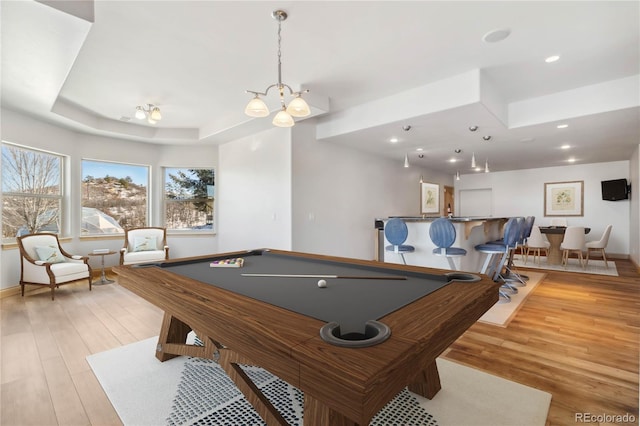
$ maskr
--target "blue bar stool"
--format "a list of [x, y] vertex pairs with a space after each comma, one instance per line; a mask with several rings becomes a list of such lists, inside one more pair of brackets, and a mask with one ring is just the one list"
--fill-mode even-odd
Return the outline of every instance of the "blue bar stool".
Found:
[[499, 296], [508, 303], [511, 299], [507, 291], [517, 294], [518, 290], [508, 283], [503, 274], [502, 270], [515, 249], [520, 238], [522, 225], [524, 224], [524, 219], [512, 217], [508, 221], [504, 229], [503, 244], [493, 242], [476, 245], [475, 250], [488, 256], [480, 273], [485, 273], [495, 281], [503, 283], [499, 291]]
[[406, 253], [410, 253], [416, 251], [414, 246], [404, 244], [408, 236], [408, 229], [405, 222], [399, 218], [393, 218], [388, 220], [384, 230], [385, 238], [392, 244], [385, 247], [386, 251], [400, 254], [404, 264], [406, 265], [406, 261], [404, 255]]
[[456, 231], [454, 225], [449, 219], [443, 217], [435, 220], [431, 223], [429, 230], [429, 234], [432, 241], [436, 247], [433, 251], [433, 254], [439, 256], [446, 256], [451, 270], [457, 270], [453, 258], [464, 256], [468, 253], [465, 249], [452, 246], [456, 238]]

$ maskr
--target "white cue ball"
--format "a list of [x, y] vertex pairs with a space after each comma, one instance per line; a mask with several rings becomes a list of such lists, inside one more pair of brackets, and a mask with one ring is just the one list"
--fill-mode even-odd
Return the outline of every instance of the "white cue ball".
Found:
[[325, 288], [327, 285], [327, 284], [326, 280], [322, 279], [318, 281], [317, 285], [321, 288]]

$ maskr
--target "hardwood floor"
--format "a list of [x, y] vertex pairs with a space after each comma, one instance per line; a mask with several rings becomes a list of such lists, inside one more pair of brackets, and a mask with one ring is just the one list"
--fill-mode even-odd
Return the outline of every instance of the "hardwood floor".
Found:
[[[616, 260], [620, 277], [551, 272], [529, 297], [516, 316], [506, 328], [476, 323], [446, 351], [445, 357], [514, 381], [549, 392], [553, 395], [547, 425], [575, 425], [577, 413], [588, 413], [592, 416], [634, 415], [633, 423], [638, 424], [640, 308], [640, 276], [629, 261]], [[162, 319], [161, 311], [116, 284], [97, 286], [90, 293], [85, 282], [60, 287], [53, 302], [47, 290], [6, 297], [0, 301], [0, 337], [1, 425], [120, 425], [120, 421], [86, 361], [85, 356], [157, 335]], [[604, 423], [616, 423], [609, 418]]]

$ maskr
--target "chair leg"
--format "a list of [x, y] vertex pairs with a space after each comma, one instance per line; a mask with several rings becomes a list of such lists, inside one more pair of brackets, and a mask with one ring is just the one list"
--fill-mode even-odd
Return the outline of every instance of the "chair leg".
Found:
[[88, 278], [90, 291], [92, 290], [92, 278], [90, 274]]
[[50, 286], [51, 292], [51, 298], [53, 302], [54, 299], [54, 291], [56, 286], [55, 284], [51, 284]]
[[605, 264], [605, 266], [608, 270], [608, 265], [606, 256], [605, 251], [605, 249], [603, 248], [601, 249], [602, 253], [603, 260]]
[[402, 259], [404, 264], [406, 265], [406, 261], [403, 253], [400, 253]]
[[452, 271], [453, 270], [457, 270], [455, 263], [452, 257], [448, 256], [447, 257], [447, 258], [449, 265]]

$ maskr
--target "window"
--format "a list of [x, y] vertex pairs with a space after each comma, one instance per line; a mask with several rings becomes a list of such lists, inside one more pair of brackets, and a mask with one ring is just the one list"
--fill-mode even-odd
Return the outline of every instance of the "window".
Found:
[[63, 159], [61, 155], [30, 149], [7, 143], [2, 143], [2, 191], [3, 195], [2, 218], [2, 236], [3, 242], [12, 241], [17, 236], [40, 232], [47, 232], [60, 233], [60, 218], [63, 194], [62, 178], [61, 174]]
[[147, 217], [149, 170], [148, 166], [88, 160], [82, 160], [82, 222], [81, 231], [82, 235], [89, 235], [123, 233], [125, 228], [147, 226]]
[[213, 231], [215, 174], [213, 169], [173, 168], [165, 168], [164, 179], [165, 224], [167, 230], [204, 230]]

